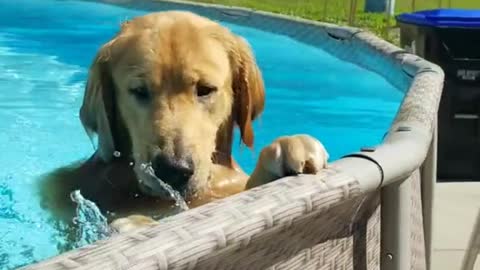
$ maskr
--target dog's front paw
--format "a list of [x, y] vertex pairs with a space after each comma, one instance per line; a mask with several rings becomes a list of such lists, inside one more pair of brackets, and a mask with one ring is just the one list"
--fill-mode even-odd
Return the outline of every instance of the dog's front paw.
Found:
[[280, 137], [271, 144], [262, 150], [256, 167], [248, 182], [247, 187], [249, 188], [273, 181], [282, 177], [300, 174], [314, 174], [326, 167], [329, 155], [322, 143], [316, 139], [308, 135], [295, 135], [293, 136]]
[[110, 223], [110, 227], [114, 229], [115, 231], [119, 233], [123, 233], [135, 230], [141, 228], [152, 226], [158, 223], [156, 221], [149, 217], [141, 215], [131, 215], [123, 218], [119, 218]]

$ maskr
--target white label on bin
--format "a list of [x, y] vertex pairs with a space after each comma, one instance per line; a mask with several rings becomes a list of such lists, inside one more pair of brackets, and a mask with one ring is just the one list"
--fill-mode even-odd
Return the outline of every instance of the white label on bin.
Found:
[[456, 119], [464, 119], [468, 120], [479, 119], [479, 116], [474, 114], [462, 114], [458, 113], [460, 114], [455, 114], [454, 117]]
[[464, 80], [468, 80], [473, 81], [477, 79], [480, 75], [480, 70], [463, 70], [463, 69], [457, 71], [457, 77], [458, 77]]

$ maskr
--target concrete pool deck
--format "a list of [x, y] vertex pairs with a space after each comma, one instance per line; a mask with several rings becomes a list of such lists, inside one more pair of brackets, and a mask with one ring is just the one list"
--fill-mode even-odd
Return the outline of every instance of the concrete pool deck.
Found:
[[[448, 183], [437, 183], [435, 193], [433, 240], [432, 270], [461, 270], [462, 262], [467, 247], [480, 206], [480, 182], [450, 182]], [[480, 270], [480, 257], [476, 263], [474, 269]]]

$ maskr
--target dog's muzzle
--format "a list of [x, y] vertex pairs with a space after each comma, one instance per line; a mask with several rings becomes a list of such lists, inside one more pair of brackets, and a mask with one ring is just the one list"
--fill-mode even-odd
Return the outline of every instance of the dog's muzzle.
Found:
[[155, 173], [155, 176], [166, 183], [168, 183], [174, 189], [178, 191], [183, 191], [186, 187], [190, 179], [194, 173], [194, 169], [193, 162], [191, 158], [177, 160], [166, 156], [166, 155], [159, 153], [153, 158], [152, 163], [152, 167]]

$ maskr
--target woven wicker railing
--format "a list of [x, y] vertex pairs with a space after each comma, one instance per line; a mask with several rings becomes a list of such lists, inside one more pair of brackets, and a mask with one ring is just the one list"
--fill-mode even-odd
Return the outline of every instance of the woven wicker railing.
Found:
[[112, 237], [24, 268], [29, 269], [163, 269], [343, 269], [379, 269], [386, 270], [429, 269], [432, 192], [435, 175], [436, 136], [436, 117], [443, 84], [443, 72], [439, 67], [406, 52], [362, 30], [242, 9], [175, 1], [104, 1], [112, 4], [154, 11], [178, 9], [189, 10], [216, 20], [252, 27], [288, 36], [324, 49], [334, 55], [380, 74], [401, 91], [405, 92], [405, 97], [394, 122], [381, 145], [362, 150], [332, 163], [330, 168], [318, 174], [284, 178], [274, 182], [161, 220], [158, 226]]

